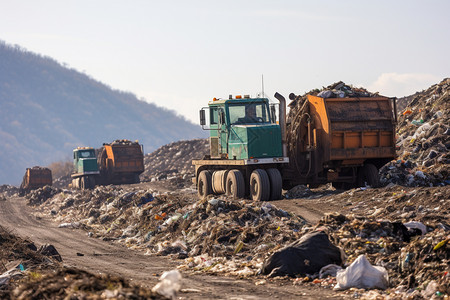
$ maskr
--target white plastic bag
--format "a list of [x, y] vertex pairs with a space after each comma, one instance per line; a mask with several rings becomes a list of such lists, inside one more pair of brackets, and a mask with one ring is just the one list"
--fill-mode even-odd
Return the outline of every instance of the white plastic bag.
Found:
[[344, 270], [338, 271], [336, 276], [337, 282], [335, 289], [347, 289], [352, 287], [361, 288], [373, 288], [386, 289], [388, 286], [389, 279], [387, 271], [385, 268], [377, 266], [372, 266], [364, 255], [360, 255], [349, 267]]
[[423, 236], [424, 235], [427, 233], [427, 227], [423, 223], [415, 221], [411, 221], [409, 222], [403, 224], [403, 225], [408, 228], [417, 229], [421, 230]]
[[160, 282], [153, 287], [152, 291], [157, 293], [167, 298], [176, 299], [176, 293], [180, 290], [181, 286], [181, 281], [182, 277], [179, 271], [177, 270], [172, 270], [163, 273], [160, 278]]

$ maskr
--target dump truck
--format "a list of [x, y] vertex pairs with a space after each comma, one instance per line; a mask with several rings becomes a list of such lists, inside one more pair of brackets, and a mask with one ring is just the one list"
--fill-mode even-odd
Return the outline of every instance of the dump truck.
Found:
[[224, 100], [215, 98], [200, 110], [200, 122], [202, 128], [210, 131], [210, 153], [203, 158], [192, 162], [195, 168], [194, 183], [197, 187], [199, 197], [204, 198], [210, 194], [225, 194], [238, 198], [249, 197], [254, 200], [266, 201], [280, 199], [283, 189], [289, 189], [298, 184], [306, 184], [312, 187], [331, 182], [337, 189], [366, 184], [376, 187], [379, 183], [378, 169], [387, 162], [395, 158], [395, 99], [384, 97], [325, 98], [309, 95], [305, 98], [290, 94], [291, 100], [303, 101], [295, 106], [299, 109], [291, 108], [288, 119], [286, 115], [286, 99], [276, 92], [275, 98], [279, 100], [279, 117], [277, 121], [276, 105], [270, 104], [268, 98], [232, 97]]
[[80, 189], [88, 189], [93, 188], [96, 184], [96, 180], [100, 173], [97, 165], [97, 161], [95, 149], [92, 147], [78, 147], [73, 150], [73, 159], [74, 171], [71, 175], [72, 179], [72, 187]]
[[144, 157], [143, 146], [137, 141], [133, 142], [129, 140], [123, 139], [121, 140], [116, 140], [111, 143], [104, 143], [102, 148], [98, 149], [97, 162], [100, 173], [98, 177], [98, 184], [104, 185], [111, 184], [119, 184], [140, 183], [139, 175], [144, 171]]
[[18, 192], [22, 195], [32, 190], [37, 189], [43, 187], [47, 185], [52, 186], [52, 173], [49, 168], [36, 166], [31, 168], [27, 168]]
[[143, 146], [138, 143], [138, 141], [132, 142], [123, 138], [122, 140], [116, 140], [111, 143], [104, 143], [102, 147], [98, 149], [90, 147], [79, 147], [73, 150], [74, 166], [74, 172], [72, 175], [72, 187], [83, 189], [88, 189], [93, 188], [97, 185], [122, 184], [133, 183], [140, 183], [139, 176], [144, 170], [143, 151]]

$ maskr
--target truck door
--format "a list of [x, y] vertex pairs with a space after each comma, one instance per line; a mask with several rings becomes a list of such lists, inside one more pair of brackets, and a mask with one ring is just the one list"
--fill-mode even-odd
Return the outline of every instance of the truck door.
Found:
[[218, 119], [219, 123], [218, 130], [220, 149], [220, 153], [228, 153], [228, 133], [226, 120], [226, 116], [225, 112], [223, 108], [219, 108], [218, 113]]

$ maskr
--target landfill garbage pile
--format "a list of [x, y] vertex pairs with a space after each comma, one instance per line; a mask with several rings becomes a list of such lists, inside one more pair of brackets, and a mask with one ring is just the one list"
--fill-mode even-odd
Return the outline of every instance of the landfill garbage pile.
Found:
[[50, 186], [45, 186], [43, 187], [35, 190], [31, 190], [28, 194], [24, 195], [28, 202], [26, 203], [29, 205], [35, 205], [40, 204], [44, 202], [48, 199], [52, 197], [56, 194], [62, 191], [58, 188]]
[[[211, 269], [213, 263], [216, 267], [213, 271], [219, 272], [219, 266], [224, 273], [239, 270], [237, 263], [226, 259], [234, 257], [249, 266], [246, 270], [249, 275], [254, 275], [259, 269], [265, 254], [269, 251], [274, 251], [284, 244], [299, 238], [305, 222], [302, 218], [293, 215], [268, 203], [253, 202], [248, 200], [234, 201], [224, 198], [210, 198], [209, 200], [193, 201], [196, 197], [196, 193], [167, 193], [163, 194], [150, 190], [139, 190], [136, 186], [125, 189], [115, 186], [102, 186], [89, 191], [71, 191], [65, 190], [40, 204], [46, 214], [52, 216], [61, 226], [76, 228], [82, 227], [91, 232], [90, 236], [122, 243], [131, 248], [145, 250], [150, 255], [169, 255], [175, 258], [190, 258], [187, 268]], [[211, 266], [204, 266], [205, 261]]]
[[119, 299], [168, 299], [158, 293], [144, 288], [132, 285], [122, 278], [104, 275], [95, 275], [88, 272], [63, 266], [59, 255], [50, 255], [57, 252], [52, 245], [43, 245], [38, 248], [33, 242], [19, 238], [0, 226], [0, 298], [5, 300], [14, 299], [70, 299], [108, 299], [112, 298]]
[[209, 153], [209, 146], [208, 139], [195, 139], [193, 140], [179, 141], [165, 145], [156, 150], [152, 153], [144, 156], [145, 171], [141, 175], [141, 181], [151, 181], [162, 180], [172, 176], [179, 176], [179, 175], [187, 177], [191, 175], [193, 176], [194, 170], [192, 163], [192, 159], [202, 159], [205, 155]]
[[11, 185], [1, 185], [0, 188], [0, 198], [1, 200], [3, 194], [3, 197], [8, 197], [12, 196], [17, 193], [19, 192], [19, 188], [16, 187]]
[[410, 186], [437, 186], [450, 184], [449, 174], [450, 168], [450, 124], [449, 120], [450, 106], [450, 78], [446, 78], [438, 84], [432, 86], [426, 90], [398, 100], [400, 104], [399, 107], [404, 107], [399, 113], [397, 129], [397, 144], [399, 160], [390, 163], [380, 170], [382, 183], [387, 184], [392, 183]]
[[67, 188], [69, 184], [73, 183], [72, 182], [72, 178], [69, 173], [60, 177], [54, 179], [52, 184], [54, 187], [61, 188]]
[[[315, 227], [328, 233], [331, 241], [344, 250], [347, 257], [344, 267], [348, 266], [361, 255], [365, 255], [372, 265], [383, 267], [389, 272], [389, 289], [385, 291], [371, 292], [373, 298], [367, 299], [382, 299], [388, 295], [395, 295], [400, 299], [428, 299], [433, 295], [450, 295], [450, 277], [450, 216], [450, 186], [429, 188], [422, 187], [410, 188], [394, 185], [380, 189], [357, 188], [342, 193], [325, 196], [318, 199], [310, 197], [304, 199], [323, 206], [348, 207], [339, 211], [343, 213], [328, 213]], [[317, 275], [307, 277], [306, 281], [327, 286], [336, 284], [336, 277], [328, 278], [322, 278]]]
[[[313, 231], [320, 230], [327, 233], [332, 243], [344, 250], [346, 257], [343, 267], [348, 266], [361, 255], [365, 255], [372, 265], [386, 268], [389, 274], [389, 289], [380, 293], [392, 292], [410, 294], [415, 290], [420, 294], [433, 281], [435, 292], [450, 294], [444, 287], [449, 284], [450, 234], [450, 190], [448, 186], [431, 188], [419, 187], [413, 188], [392, 185], [381, 189], [359, 188], [340, 193], [327, 194], [319, 190], [320, 197], [314, 197], [315, 191], [310, 191], [305, 201], [316, 201], [318, 205], [329, 206], [333, 203], [343, 213], [327, 214], [320, 223], [310, 226], [302, 218], [269, 203], [244, 200], [234, 201], [224, 197], [195, 201], [195, 195], [184, 192], [161, 193], [151, 190], [139, 190], [138, 185], [126, 188], [113, 186], [98, 187], [90, 191], [72, 191], [64, 190], [41, 203], [42, 212], [53, 217], [62, 225], [89, 230], [89, 236], [122, 243], [131, 248], [144, 250], [149, 255], [162, 255], [180, 259], [180, 269], [196, 272], [219, 273], [243, 277], [256, 277], [262, 266], [270, 255]], [[336, 285], [336, 277], [320, 278], [320, 273], [314, 273], [297, 279], [313, 284]]]

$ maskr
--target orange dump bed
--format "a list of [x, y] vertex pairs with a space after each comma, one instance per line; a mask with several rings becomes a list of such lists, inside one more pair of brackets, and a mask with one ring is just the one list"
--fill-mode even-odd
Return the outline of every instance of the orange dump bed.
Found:
[[27, 168], [23, 180], [21, 187], [24, 189], [34, 189], [42, 187], [46, 185], [52, 185], [52, 175], [51, 170], [47, 168], [38, 167], [34, 167], [32, 168]]
[[354, 98], [324, 98], [308, 95], [308, 99], [310, 104], [310, 111], [316, 124], [313, 134], [315, 146], [320, 148], [323, 152], [323, 161], [341, 160], [344, 162], [352, 163], [369, 159], [380, 158], [393, 159], [395, 156], [395, 120], [393, 112], [391, 99], [386, 97]]

